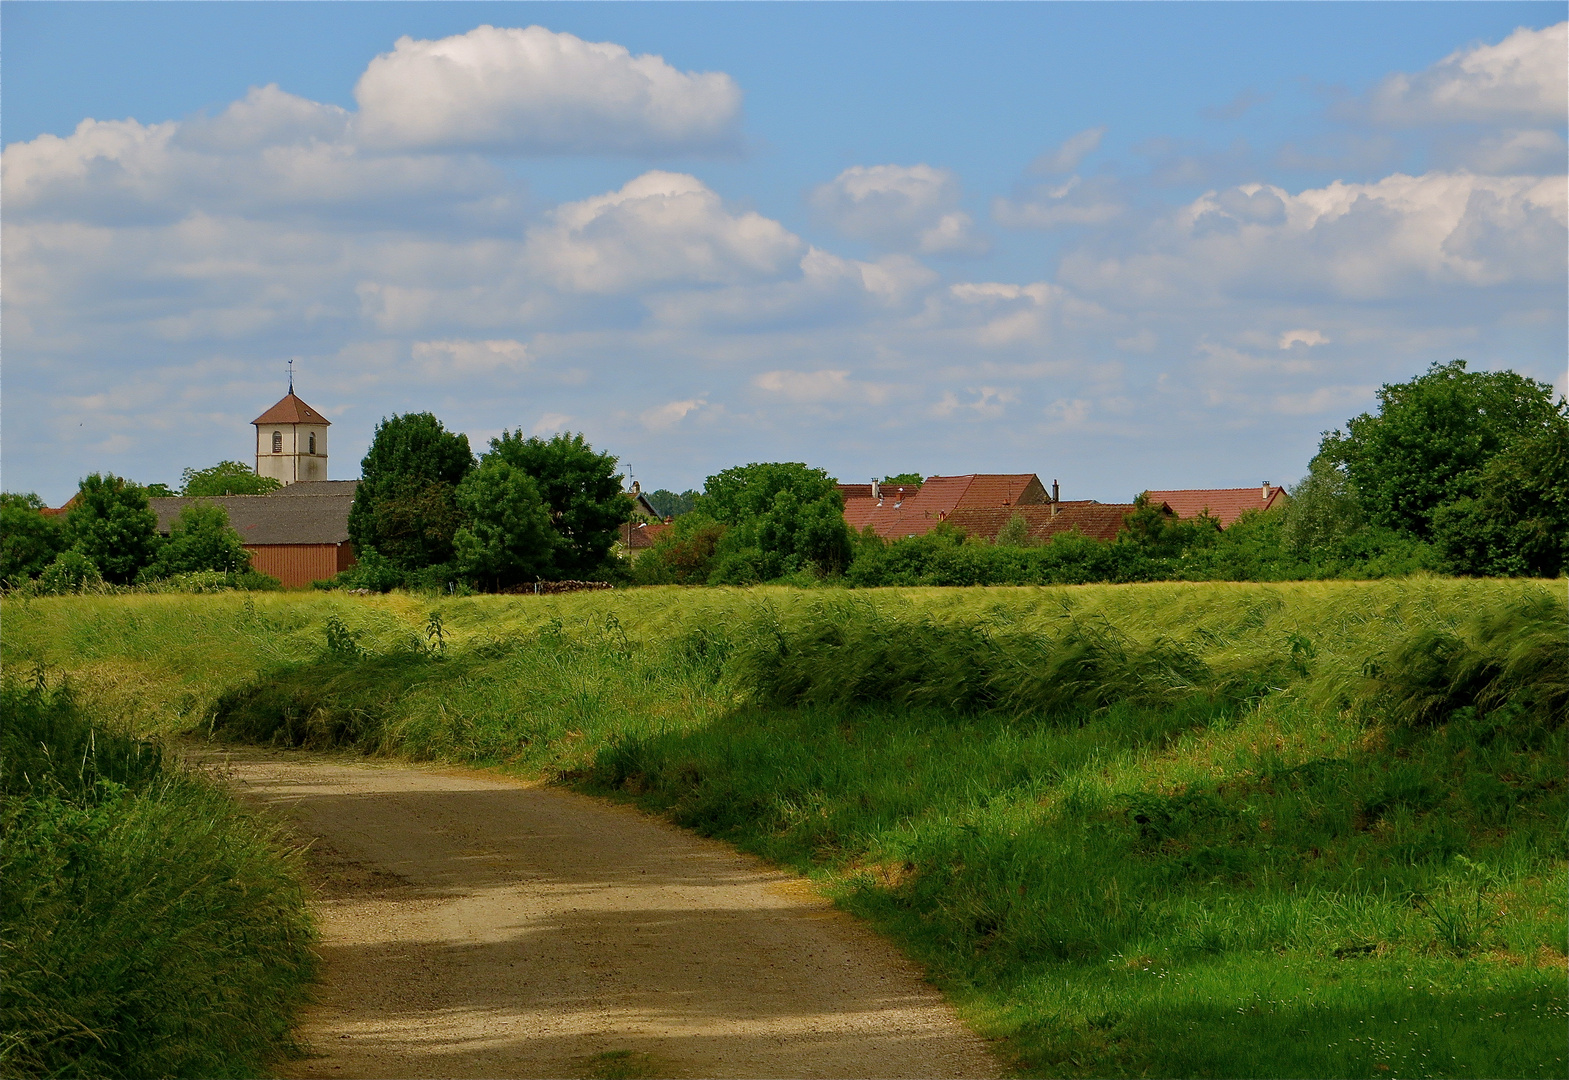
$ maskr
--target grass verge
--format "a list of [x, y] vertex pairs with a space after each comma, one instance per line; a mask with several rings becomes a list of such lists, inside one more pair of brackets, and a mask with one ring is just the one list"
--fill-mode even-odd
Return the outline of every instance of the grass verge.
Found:
[[314, 972], [313, 933], [295, 870], [268, 828], [207, 782], [165, 762], [156, 744], [135, 739], [87, 716], [67, 687], [24, 686], [11, 679], [0, 686], [4, 728], [0, 741], [0, 881], [0, 1077], [255, 1076], [293, 1047], [290, 1028]]
[[330, 746], [496, 765], [610, 794], [803, 871], [918, 957], [968, 1018], [1026, 1073], [1048, 1075], [1563, 1075], [1565, 868], [1563, 599], [1546, 583], [1428, 580], [1371, 584], [1211, 585], [902, 591], [872, 594], [650, 590], [590, 597], [348, 601], [342, 598], [149, 598], [120, 609], [95, 600], [36, 601], [27, 619], [7, 620], [7, 652], [53, 663], [91, 627], [97, 650], [78, 662], [107, 687], [132, 682], [146, 701], [188, 701], [179, 724], [257, 743]]

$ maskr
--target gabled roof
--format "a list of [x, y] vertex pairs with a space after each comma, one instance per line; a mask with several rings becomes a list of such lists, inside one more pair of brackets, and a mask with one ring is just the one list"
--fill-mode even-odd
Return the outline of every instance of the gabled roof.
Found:
[[1284, 505], [1288, 498], [1283, 488], [1278, 486], [1262, 485], [1256, 488], [1149, 490], [1144, 493], [1153, 502], [1165, 502], [1179, 518], [1195, 518], [1206, 512], [1217, 521], [1221, 529], [1229, 527], [1248, 509], [1265, 510]]
[[157, 515], [159, 532], [166, 534], [186, 505], [200, 503], [223, 507], [231, 524], [246, 545], [315, 544], [334, 544], [349, 541], [347, 523], [354, 494], [286, 495], [289, 488], [276, 493], [246, 496], [151, 498], [148, 502]]
[[255, 425], [282, 424], [310, 424], [326, 426], [331, 422], [296, 396], [292, 391], [251, 423]]

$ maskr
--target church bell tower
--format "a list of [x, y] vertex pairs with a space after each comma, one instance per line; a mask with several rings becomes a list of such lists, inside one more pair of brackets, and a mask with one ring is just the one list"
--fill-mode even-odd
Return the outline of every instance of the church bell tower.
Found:
[[294, 394], [291, 372], [288, 394], [251, 423], [256, 427], [256, 448], [255, 471], [260, 476], [275, 478], [286, 486], [299, 481], [328, 480], [327, 457], [327, 429], [331, 422]]

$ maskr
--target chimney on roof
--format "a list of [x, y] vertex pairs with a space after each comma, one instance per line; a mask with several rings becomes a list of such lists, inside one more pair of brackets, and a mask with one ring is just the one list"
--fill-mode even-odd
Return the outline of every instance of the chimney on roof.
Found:
[[871, 483], [871, 495], [874, 500], [880, 501], [882, 497], [880, 483], [874, 478]]
[[635, 495], [640, 493], [640, 482], [634, 479], [631, 484], [630, 492]]
[[1262, 483], [1261, 494], [1261, 499], [1266, 501], [1270, 498], [1271, 488], [1270, 482], [1266, 480]]
[[1051, 500], [1054, 504], [1060, 501], [1060, 491], [1058, 482], [1055, 478], [1053, 481], [1051, 495]]

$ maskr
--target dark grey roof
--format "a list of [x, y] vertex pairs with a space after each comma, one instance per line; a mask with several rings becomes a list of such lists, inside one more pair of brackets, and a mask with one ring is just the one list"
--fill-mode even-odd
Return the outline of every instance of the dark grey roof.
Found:
[[327, 495], [345, 495], [353, 498], [359, 480], [343, 480], [302, 481], [287, 485], [269, 494], [273, 496]]
[[[255, 545], [342, 543], [348, 540], [347, 520], [353, 501], [352, 489], [346, 494], [320, 494], [296, 493], [295, 497], [280, 498], [289, 488], [265, 495], [196, 498], [176, 497], [148, 499], [157, 516], [159, 531], [166, 534], [185, 506], [197, 502], [223, 507], [244, 544]], [[295, 487], [346, 484], [353, 485], [354, 481], [328, 481], [291, 485]]]

